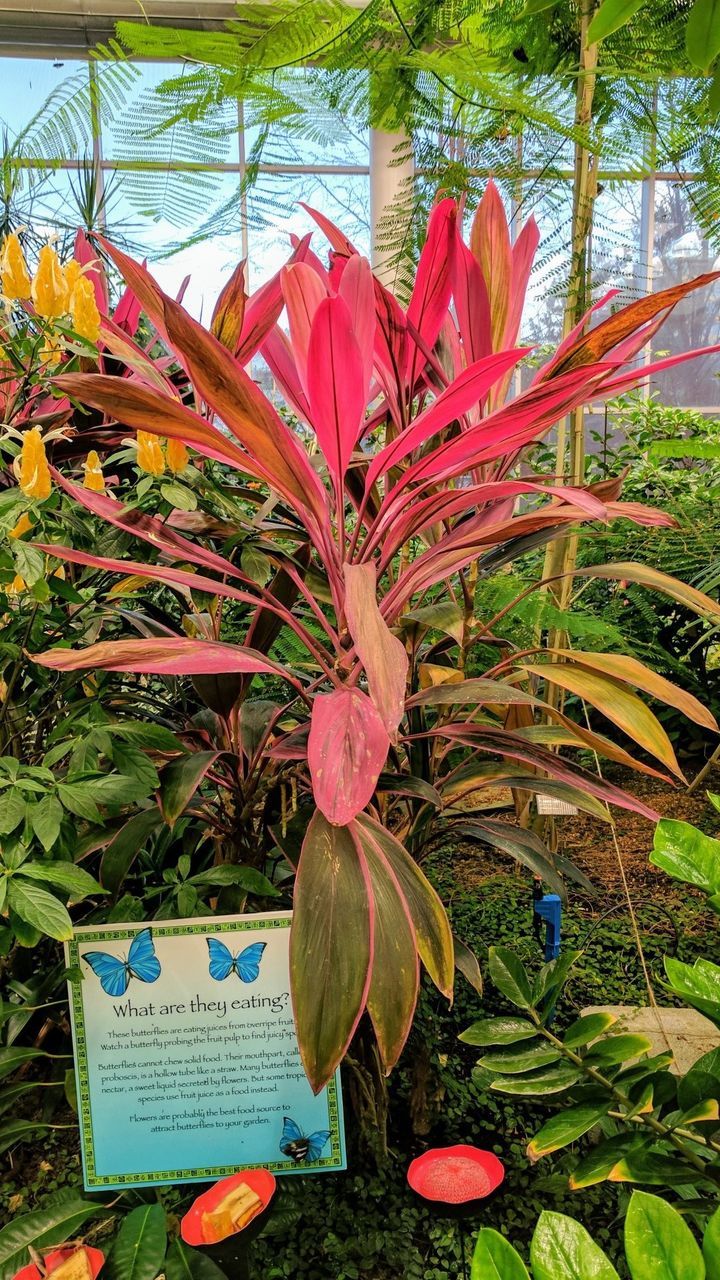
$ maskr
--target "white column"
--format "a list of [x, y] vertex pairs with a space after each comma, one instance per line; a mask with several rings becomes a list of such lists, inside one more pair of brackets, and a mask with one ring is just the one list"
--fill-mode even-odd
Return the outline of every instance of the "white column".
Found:
[[[401, 132], [393, 133], [370, 129], [370, 194], [372, 265], [379, 277], [389, 288], [393, 288], [395, 272], [393, 260], [402, 237], [401, 225], [393, 221], [393, 209], [397, 206], [398, 213], [406, 205], [409, 195], [408, 187], [414, 175], [414, 163], [410, 154], [398, 164], [398, 159], [401, 154], [409, 153], [408, 136]], [[391, 237], [390, 246], [385, 242]]]

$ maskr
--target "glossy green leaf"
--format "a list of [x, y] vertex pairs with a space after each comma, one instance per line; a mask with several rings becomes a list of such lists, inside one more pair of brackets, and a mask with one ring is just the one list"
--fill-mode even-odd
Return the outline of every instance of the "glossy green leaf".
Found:
[[720, 1208], [718, 1208], [709, 1220], [706, 1226], [703, 1238], [702, 1251], [708, 1277], [720, 1276]]
[[107, 893], [92, 876], [82, 868], [70, 862], [57, 860], [42, 860], [44, 861], [25, 862], [22, 867], [22, 877], [43, 881], [62, 891], [73, 901], [78, 901], [91, 895], [98, 894], [102, 895]]
[[665, 957], [664, 962], [666, 973], [671, 989], [688, 1003], [716, 1022], [720, 1023], [720, 967], [700, 957], [692, 966], [670, 957]]
[[535, 1044], [531, 1044], [516, 1050], [508, 1049], [487, 1053], [479, 1060], [480, 1064], [488, 1070], [503, 1075], [518, 1075], [550, 1064], [560, 1058], [560, 1051], [545, 1041], [541, 1040]]
[[521, 1008], [529, 1009], [533, 1008], [530, 980], [520, 959], [506, 947], [490, 947], [488, 953], [489, 973], [494, 984], [512, 1003]]
[[483, 995], [483, 979], [478, 960], [474, 952], [460, 939], [453, 934], [454, 963], [457, 969], [471, 985], [478, 995]]
[[163, 770], [158, 800], [164, 819], [171, 828], [189, 805], [208, 772], [218, 758], [220, 753], [215, 751], [200, 751], [182, 757], [174, 761]]
[[678, 1100], [681, 1107], [685, 1109], [692, 1107], [707, 1099], [720, 1100], [720, 1048], [716, 1048], [701, 1056], [681, 1078], [678, 1083]]
[[637, 1190], [632, 1196], [625, 1221], [625, 1249], [632, 1280], [705, 1280], [706, 1273], [700, 1249], [689, 1227], [673, 1207], [662, 1198]]
[[31, 810], [30, 819], [33, 831], [45, 850], [49, 851], [57, 839], [64, 814], [63, 807], [55, 795], [48, 794], [39, 801]]
[[578, 1140], [598, 1123], [607, 1113], [610, 1101], [601, 1106], [581, 1106], [569, 1108], [560, 1112], [545, 1123], [528, 1145], [526, 1153], [533, 1162], [541, 1157], [561, 1149]]
[[582, 1016], [571, 1025], [563, 1036], [563, 1044], [569, 1048], [575, 1048], [589, 1044], [609, 1029], [617, 1020], [616, 1016], [609, 1013], [594, 1013]]
[[545, 1211], [540, 1216], [531, 1245], [531, 1260], [534, 1280], [619, 1280], [617, 1271], [584, 1227], [574, 1219], [558, 1213]]
[[524, 1019], [511, 1016], [502, 1016], [477, 1021], [458, 1037], [462, 1042], [473, 1046], [482, 1047], [497, 1045], [510, 1045], [533, 1038], [537, 1035], [537, 1027]]
[[300, 1052], [308, 1079], [316, 1093], [328, 1082], [346, 1050], [364, 1008], [371, 979], [373, 908], [367, 867], [347, 827], [332, 826], [317, 810], [309, 825], [303, 845], [295, 884], [293, 920], [290, 943], [291, 985]]
[[32, 1121], [16, 1119], [0, 1122], [0, 1154], [3, 1154], [18, 1143], [22, 1142], [39, 1140], [42, 1134], [49, 1131], [52, 1127], [50, 1124], [39, 1121]]
[[649, 0], [604, 0], [592, 21], [588, 30], [587, 39], [589, 44], [598, 43], [627, 24], [637, 11], [640, 10]]
[[204, 1253], [185, 1244], [181, 1239], [177, 1238], [169, 1247], [164, 1265], [164, 1273], [167, 1280], [226, 1280], [225, 1273]]
[[33, 1059], [45, 1056], [42, 1050], [29, 1047], [13, 1046], [0, 1047], [0, 1079], [4, 1078], [11, 1074], [17, 1069]]
[[219, 887], [234, 885], [251, 893], [261, 896], [279, 896], [279, 892], [264, 874], [252, 867], [228, 863], [221, 863], [189, 878], [189, 884], [205, 885]]
[[471, 1280], [529, 1280], [529, 1274], [520, 1256], [511, 1244], [498, 1232], [485, 1226], [478, 1234], [471, 1267]]
[[656, 828], [650, 862], [676, 879], [696, 886], [710, 895], [720, 890], [720, 840], [714, 839], [690, 824], [672, 819], [661, 819]]
[[608, 1181], [615, 1183], [634, 1183], [659, 1186], [689, 1185], [702, 1180], [702, 1175], [688, 1165], [684, 1166], [676, 1157], [661, 1150], [639, 1148], [630, 1152], [619, 1160], [608, 1175]]
[[594, 1045], [587, 1055], [585, 1061], [601, 1068], [621, 1063], [648, 1052], [653, 1047], [651, 1042], [646, 1036], [628, 1033], [609, 1037]]
[[720, 52], [720, 0], [695, 0], [687, 17], [686, 34], [686, 50], [690, 61], [704, 72], [708, 71]]
[[8, 834], [16, 829], [25, 816], [27, 801], [24, 795], [18, 790], [11, 790], [3, 793], [2, 802], [0, 806], [0, 835]]
[[162, 824], [162, 816], [158, 808], [154, 805], [150, 808], [136, 813], [120, 829], [107, 846], [101, 860], [100, 877], [103, 885], [113, 894], [117, 893], [137, 856], [149, 838]]
[[562, 1062], [524, 1076], [515, 1077], [513, 1076], [499, 1077], [491, 1082], [493, 1091], [523, 1096], [542, 1096], [562, 1092], [573, 1086], [582, 1077], [582, 1073], [569, 1063]]
[[635, 1134], [621, 1134], [601, 1142], [579, 1161], [569, 1178], [569, 1185], [572, 1190], [577, 1190], [598, 1184], [606, 1180], [620, 1159], [641, 1141]]
[[73, 1236], [87, 1219], [103, 1210], [102, 1206], [84, 1199], [76, 1193], [69, 1193], [58, 1197], [42, 1208], [12, 1219], [0, 1232], [0, 1280], [11, 1280], [19, 1268], [29, 1262], [28, 1245], [37, 1249], [60, 1244]]
[[35, 929], [59, 941], [67, 941], [72, 935], [72, 923], [66, 908], [52, 894], [36, 885], [32, 881], [13, 876], [8, 884], [8, 903], [11, 909], [23, 921]]
[[119, 1232], [104, 1268], [104, 1273], [108, 1280], [155, 1280], [161, 1270], [167, 1246], [167, 1229], [166, 1214], [162, 1205], [156, 1203], [142, 1205], [134, 1209], [123, 1219]]

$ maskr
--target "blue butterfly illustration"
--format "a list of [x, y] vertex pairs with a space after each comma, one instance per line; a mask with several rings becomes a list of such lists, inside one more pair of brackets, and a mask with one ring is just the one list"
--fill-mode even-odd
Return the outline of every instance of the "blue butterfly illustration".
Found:
[[226, 945], [217, 939], [210, 937], [206, 939], [209, 951], [210, 962], [209, 969], [210, 976], [217, 981], [224, 981], [234, 971], [243, 983], [250, 983], [256, 981], [259, 975], [259, 967], [266, 945], [265, 943], [253, 943], [234, 956]]
[[306, 1137], [295, 1122], [287, 1115], [284, 1119], [282, 1135], [279, 1144], [281, 1152], [297, 1163], [305, 1160], [314, 1161], [320, 1158], [321, 1154], [331, 1135], [331, 1131], [325, 1130], [319, 1130]]
[[152, 931], [149, 927], [140, 931], [132, 941], [127, 958], [120, 958], [101, 951], [85, 952], [82, 958], [87, 961], [100, 981], [102, 989], [112, 997], [119, 997], [125, 994], [131, 978], [136, 978], [143, 982], [151, 983], [157, 980], [161, 972], [161, 966], [156, 956], [152, 936]]

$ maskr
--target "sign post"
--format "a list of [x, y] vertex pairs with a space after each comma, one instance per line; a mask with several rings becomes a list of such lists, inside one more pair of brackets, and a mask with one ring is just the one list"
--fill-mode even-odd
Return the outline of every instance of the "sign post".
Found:
[[85, 1187], [89, 1190], [219, 1179], [240, 1169], [265, 1168], [276, 1174], [334, 1171], [346, 1168], [340, 1073], [315, 1097], [301, 1065], [290, 1004], [288, 944], [291, 913], [253, 915], [78, 928], [66, 947], [75, 1056]]

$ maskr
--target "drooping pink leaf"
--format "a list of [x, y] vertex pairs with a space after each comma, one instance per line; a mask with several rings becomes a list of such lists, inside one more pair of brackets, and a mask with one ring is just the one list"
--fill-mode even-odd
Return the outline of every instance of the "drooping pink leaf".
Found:
[[290, 981], [300, 1055], [309, 1081], [316, 1094], [328, 1083], [344, 1055], [363, 1012], [370, 987], [374, 941], [375, 909], [367, 863], [349, 828], [330, 825], [319, 811], [312, 817], [304, 840], [295, 881], [290, 946]]
[[532, 266], [539, 242], [539, 231], [535, 220], [532, 216], [525, 224], [512, 248], [512, 278], [507, 321], [503, 339], [503, 346], [510, 346], [516, 342], [519, 329]]
[[[457, 217], [457, 207], [453, 198], [446, 198], [436, 205], [429, 218], [426, 241], [421, 252], [412, 293], [407, 311], [407, 321], [420, 335], [428, 349], [433, 348], [448, 309], [451, 297], [456, 243], [455, 228]], [[411, 393], [418, 375], [427, 362], [425, 355], [415, 342], [411, 340], [408, 351], [406, 373], [407, 383]]]
[[376, 569], [373, 563], [345, 564], [344, 569], [346, 591], [345, 604], [347, 623], [358, 655], [366, 671], [370, 695], [391, 738], [395, 736], [404, 712], [406, 685], [409, 660], [405, 647], [399, 638], [393, 635], [381, 615], [377, 601]]
[[97, 307], [101, 316], [107, 317], [109, 308], [108, 299], [107, 282], [104, 274], [100, 267], [98, 256], [83, 230], [79, 229], [75, 236], [73, 257], [85, 268], [84, 273], [92, 283]]
[[[276, 323], [282, 310], [283, 303], [280, 276], [279, 272], [247, 299], [242, 330], [235, 355], [239, 364], [245, 365], [259, 349], [266, 336]], [[310, 235], [306, 235], [298, 242], [287, 265], [303, 261], [310, 245]]]
[[551, 358], [536, 374], [534, 381], [545, 380], [560, 362], [565, 353], [571, 349], [578, 338], [584, 333], [593, 314], [607, 304], [620, 293], [620, 289], [610, 289], [587, 310], [581, 319], [559, 345]]
[[185, 637], [172, 638], [116, 640], [100, 642], [79, 650], [56, 648], [33, 656], [33, 660], [42, 666], [61, 671], [70, 671], [88, 669], [147, 674], [174, 675], [193, 675], [235, 672], [246, 674], [261, 673], [285, 676], [284, 670], [260, 653], [234, 645]]
[[312, 422], [335, 487], [338, 506], [341, 510], [344, 477], [363, 421], [366, 402], [366, 389], [363, 385], [362, 357], [352, 329], [351, 318], [346, 304], [341, 297], [330, 297], [321, 302], [313, 321], [308, 354], [308, 394]]
[[389, 735], [375, 706], [366, 694], [354, 687], [344, 687], [327, 694], [317, 695], [313, 703], [308, 749], [308, 761], [316, 804], [328, 821], [336, 825], [346, 825], [364, 808], [372, 797], [389, 748]]
[[267, 334], [260, 349], [261, 353], [288, 402], [291, 407], [300, 418], [309, 423], [310, 411], [305, 392], [299, 378], [296, 362], [288, 337], [279, 326], [275, 325]]

